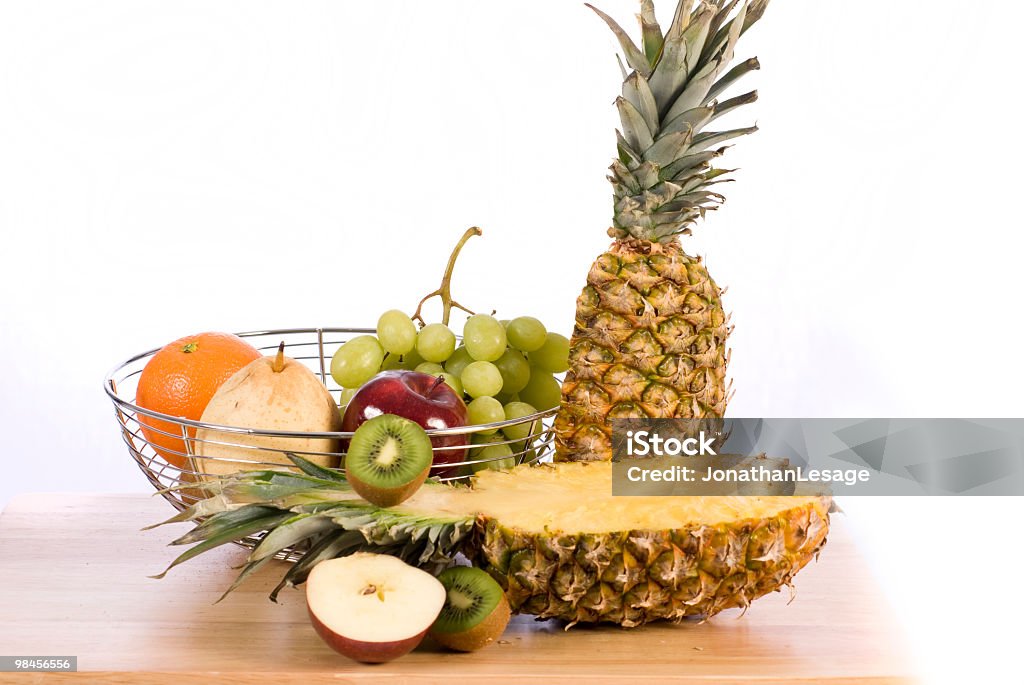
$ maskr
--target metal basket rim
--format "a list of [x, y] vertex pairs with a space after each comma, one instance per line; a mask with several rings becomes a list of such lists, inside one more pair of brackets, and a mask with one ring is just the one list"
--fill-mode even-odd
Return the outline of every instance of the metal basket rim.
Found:
[[[113, 403], [121, 410], [192, 428], [210, 430], [227, 434], [296, 438], [350, 439], [353, 435], [351, 431], [324, 432], [282, 431], [236, 427], [193, 420], [149, 410], [123, 398], [118, 394], [115, 375], [129, 365], [154, 354], [160, 350], [162, 346], [135, 355], [117, 364], [106, 373], [103, 381], [104, 391]], [[478, 424], [442, 429], [426, 429], [427, 436], [440, 436], [467, 435], [540, 420], [554, 416], [559, 407], [553, 407], [523, 417], [485, 424]], [[275, 335], [290, 335], [308, 333], [316, 334], [321, 345], [323, 333], [374, 333], [376, 328], [316, 327], [259, 330], [233, 333], [242, 338]]]

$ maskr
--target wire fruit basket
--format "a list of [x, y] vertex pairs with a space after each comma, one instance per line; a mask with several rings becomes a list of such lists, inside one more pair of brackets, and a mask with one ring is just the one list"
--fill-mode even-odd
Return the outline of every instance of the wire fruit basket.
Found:
[[[244, 468], [281, 468], [279, 459], [262, 461], [258, 451], [273, 452], [276, 458], [283, 452], [293, 452], [308, 460], [344, 463], [343, 447], [352, 436], [351, 432], [302, 433], [251, 429], [207, 423], [159, 413], [137, 406], [135, 396], [139, 377], [147, 362], [160, 348], [155, 348], [124, 361], [105, 376], [104, 389], [114, 405], [121, 436], [132, 458], [149, 481], [168, 502], [180, 511], [206, 496], [202, 484], [214, 473], [227, 473]], [[435, 455], [450, 450], [443, 466], [433, 468], [431, 475], [445, 481], [467, 480], [478, 469], [549, 461], [553, 453], [553, 434], [551, 426], [556, 409], [548, 410], [502, 422], [426, 431], [431, 438], [462, 438], [435, 442], [457, 443], [434, 447]], [[237, 333], [264, 354], [273, 354], [283, 342], [286, 356], [307, 365], [317, 376], [338, 402], [342, 391], [328, 372], [334, 352], [354, 335], [375, 333], [373, 328], [293, 328]], [[203, 455], [203, 442], [253, 451], [252, 458], [244, 461]], [[480, 458], [482, 448], [508, 444], [513, 453], [498, 457]], [[274, 438], [275, 448], [253, 446], [253, 438]], [[165, 436], [158, 449], [143, 431], [143, 423], [150, 436]], [[516, 426], [516, 440], [507, 439], [502, 431]], [[182, 445], [180, 449], [168, 449], [168, 441]], [[323, 445], [332, 445], [337, 450], [323, 451]]]

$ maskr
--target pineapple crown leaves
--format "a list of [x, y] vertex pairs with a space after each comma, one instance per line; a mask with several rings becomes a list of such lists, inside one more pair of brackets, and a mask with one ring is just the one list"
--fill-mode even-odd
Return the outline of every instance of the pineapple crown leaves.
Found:
[[174, 545], [193, 545], [154, 578], [161, 578], [174, 567], [225, 543], [242, 541], [255, 536], [258, 540], [237, 577], [221, 598], [225, 597], [265, 563], [290, 550], [302, 550], [302, 556], [289, 570], [269, 597], [274, 601], [283, 588], [301, 584], [315, 565], [321, 561], [359, 551], [392, 554], [413, 565], [437, 571], [448, 565], [468, 541], [476, 518], [453, 515], [449, 517], [422, 516], [396, 508], [382, 509], [363, 500], [351, 488], [343, 474], [320, 467], [298, 456], [289, 454], [300, 473], [271, 470], [241, 472], [203, 484], [211, 497], [197, 502], [164, 522], [149, 526], [146, 530], [170, 523], [196, 522], [194, 529], [170, 543]]
[[640, 0], [641, 45], [637, 45], [613, 18], [591, 5], [586, 4], [603, 19], [618, 39], [625, 61], [618, 60], [623, 72], [622, 94], [615, 101], [622, 128], [616, 131], [618, 155], [610, 168], [609, 180], [613, 183], [615, 206], [614, 225], [610, 232], [614, 237], [666, 241], [679, 234], [688, 234], [695, 221], [725, 201], [723, 196], [708, 187], [731, 180], [721, 176], [733, 171], [716, 168], [711, 163], [728, 148], [721, 144], [757, 130], [757, 126], [713, 131], [703, 129], [720, 117], [758, 99], [755, 90], [719, 102], [718, 97], [744, 75], [759, 68], [757, 58], [747, 59], [730, 68], [737, 40], [763, 15], [769, 0], [699, 0], [679, 0], [668, 31], [663, 31], [655, 16], [653, 0]]

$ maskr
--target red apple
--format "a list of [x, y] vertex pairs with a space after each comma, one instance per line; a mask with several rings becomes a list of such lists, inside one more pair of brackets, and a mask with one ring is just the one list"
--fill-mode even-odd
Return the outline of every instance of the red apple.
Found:
[[347, 657], [366, 663], [381, 663], [400, 657], [418, 646], [443, 607], [446, 595], [445, 587], [430, 574], [407, 564], [396, 557], [382, 554], [356, 553], [349, 556], [323, 561], [314, 567], [307, 580], [306, 594], [307, 606], [312, 624], [319, 636], [334, 650]]
[[[426, 430], [452, 428], [466, 426], [468, 421], [466, 407], [462, 399], [439, 377], [410, 370], [390, 370], [379, 373], [359, 388], [348, 404], [342, 422], [342, 431], [353, 432], [364, 422], [382, 414], [394, 414], [416, 422]], [[456, 469], [438, 467], [447, 464], [462, 462], [466, 459], [466, 450], [458, 448], [468, 446], [468, 435], [433, 436], [431, 440], [434, 450], [432, 476], [444, 477], [455, 473]]]

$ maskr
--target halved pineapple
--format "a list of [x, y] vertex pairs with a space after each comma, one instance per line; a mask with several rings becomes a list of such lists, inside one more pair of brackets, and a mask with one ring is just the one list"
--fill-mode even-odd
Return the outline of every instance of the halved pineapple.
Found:
[[240, 579], [287, 546], [309, 544], [303, 559], [291, 569], [279, 587], [301, 583], [317, 561], [361, 550], [391, 553], [421, 567], [440, 568], [461, 551], [500, 582], [514, 611], [575, 622], [610, 622], [632, 627], [655, 619], [714, 614], [729, 607], [746, 606], [751, 600], [785, 585], [824, 545], [829, 521], [827, 497], [612, 497], [610, 462], [520, 466], [509, 472], [485, 471], [474, 477], [472, 489], [428, 482], [418, 493], [398, 507], [379, 509], [356, 497], [342, 477], [306, 463], [307, 475], [267, 471], [236, 474], [216, 485], [218, 494], [173, 518], [172, 522], [210, 516], [176, 544], [201, 543], [178, 558], [175, 564], [218, 544], [265, 529], [270, 531], [252, 553]]
[[631, 497], [611, 495], [612, 463], [606, 462], [557, 464], [504, 472], [485, 471], [474, 480], [473, 489], [424, 488], [401, 508], [425, 517], [465, 514], [480, 517], [468, 551], [474, 563], [489, 571], [506, 589], [512, 610], [574, 622], [614, 622], [628, 627], [661, 618], [674, 619], [696, 614], [709, 616], [729, 607], [746, 606], [751, 600], [784, 585], [822, 548], [828, 528], [829, 500], [816, 497]]

